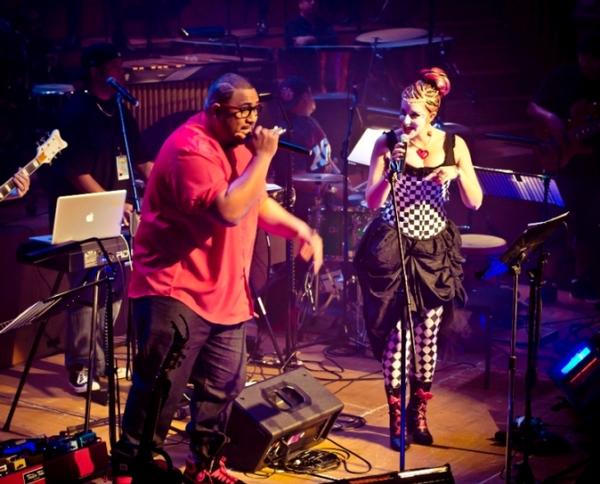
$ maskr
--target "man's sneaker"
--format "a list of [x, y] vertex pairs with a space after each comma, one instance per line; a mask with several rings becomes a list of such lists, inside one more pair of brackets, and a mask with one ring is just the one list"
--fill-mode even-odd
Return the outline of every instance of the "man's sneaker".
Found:
[[225, 458], [221, 457], [217, 468], [211, 471], [200, 468], [193, 458], [188, 456], [184, 473], [184, 483], [195, 484], [203, 483], [208, 484], [246, 484], [242, 481], [229, 473], [225, 466]]
[[[78, 394], [85, 393], [87, 390], [88, 376], [88, 372], [87, 368], [79, 370], [69, 370], [69, 384], [73, 391]], [[94, 380], [92, 383], [92, 391], [97, 391], [101, 389], [99, 382]]]
[[112, 478], [112, 484], [131, 484], [135, 483], [150, 484], [162, 484], [181, 483], [182, 479], [181, 470], [174, 468], [170, 468], [166, 461], [161, 459], [156, 458], [151, 462], [134, 472], [129, 466], [116, 464], [115, 468], [111, 469], [113, 473]]

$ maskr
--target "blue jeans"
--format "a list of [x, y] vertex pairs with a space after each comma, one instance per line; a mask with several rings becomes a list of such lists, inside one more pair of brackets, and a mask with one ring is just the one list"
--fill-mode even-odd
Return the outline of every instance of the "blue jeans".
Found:
[[212, 460], [220, 450], [226, 439], [225, 432], [232, 404], [244, 387], [246, 376], [245, 324], [226, 325], [214, 324], [199, 316], [182, 303], [170, 297], [151, 296], [132, 300], [132, 312], [137, 331], [138, 349], [134, 365], [133, 380], [123, 417], [123, 434], [117, 446], [119, 452], [134, 457], [143, 432], [148, 410], [153, 397], [155, 383], [175, 338], [176, 331], [185, 335], [189, 329], [189, 338], [185, 344], [178, 364], [166, 372], [166, 386], [153, 440], [154, 447], [160, 447], [166, 437], [173, 415], [181, 400], [188, 381], [193, 384], [194, 390], [190, 405], [191, 421], [187, 427], [190, 438], [190, 446], [194, 455], [200, 462]]
[[[68, 370], [80, 370], [88, 367], [92, 318], [93, 294], [94, 287], [92, 286], [79, 292], [79, 299], [75, 305], [68, 310], [68, 324], [66, 330], [65, 353], [65, 365]], [[96, 376], [105, 375], [105, 349], [104, 338], [106, 295], [107, 285], [103, 283], [98, 286], [99, 290], [95, 345], [95, 358], [92, 362], [93, 366], [92, 374]], [[111, 287], [113, 295], [112, 309], [113, 313], [113, 325], [121, 308], [122, 299], [123, 275], [121, 271], [117, 271]], [[71, 288], [94, 282], [100, 269], [95, 269], [69, 274], [69, 283]], [[106, 273], [101, 273], [98, 277], [103, 278]]]

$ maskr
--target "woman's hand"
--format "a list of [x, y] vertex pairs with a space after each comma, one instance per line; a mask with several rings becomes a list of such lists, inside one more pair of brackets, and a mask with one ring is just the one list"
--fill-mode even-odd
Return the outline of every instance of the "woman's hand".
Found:
[[[395, 144], [395, 145], [391, 153], [390, 165], [397, 165], [399, 160], [405, 160], [407, 151], [407, 143], [403, 142], [399, 142]], [[395, 168], [401, 168], [400, 166]], [[405, 136], [407, 135], [402, 135]]]
[[431, 181], [439, 185], [443, 185], [446, 181], [450, 181], [455, 179], [460, 176], [460, 171], [457, 165], [451, 166], [442, 166], [435, 169], [434, 171], [424, 178], [424, 180]]

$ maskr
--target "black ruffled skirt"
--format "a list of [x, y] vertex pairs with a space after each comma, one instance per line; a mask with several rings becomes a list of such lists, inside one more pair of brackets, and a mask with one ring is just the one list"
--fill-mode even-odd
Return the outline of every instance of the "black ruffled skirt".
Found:
[[[354, 261], [363, 297], [363, 311], [368, 335], [374, 356], [380, 361], [390, 332], [404, 313], [402, 307], [404, 299], [402, 288], [401, 268], [396, 229], [378, 217], [370, 225], [365, 232], [359, 244]], [[460, 233], [454, 223], [449, 220], [447, 226], [439, 235], [427, 240], [418, 240], [403, 236], [409, 292], [416, 306], [416, 317], [422, 317], [427, 310], [444, 305], [444, 314], [442, 324], [453, 317], [453, 303], [456, 301], [462, 304], [466, 301], [466, 294], [462, 283], [463, 277]]]

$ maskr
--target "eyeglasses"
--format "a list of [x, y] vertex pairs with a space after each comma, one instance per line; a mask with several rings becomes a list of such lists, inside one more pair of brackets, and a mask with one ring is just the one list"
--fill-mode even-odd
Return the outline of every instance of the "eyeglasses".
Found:
[[251, 116], [252, 113], [256, 113], [257, 117], [261, 113], [263, 109], [263, 105], [259, 104], [255, 106], [244, 106], [240, 107], [227, 105], [228, 104], [223, 104], [224, 108], [225, 107], [233, 108], [229, 113], [238, 119], [245, 119]]

